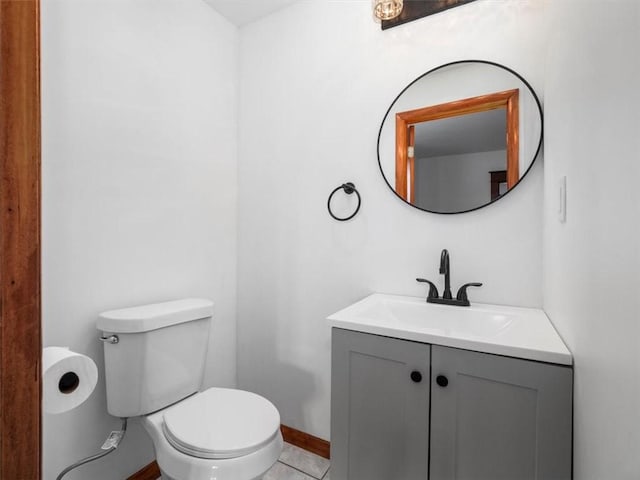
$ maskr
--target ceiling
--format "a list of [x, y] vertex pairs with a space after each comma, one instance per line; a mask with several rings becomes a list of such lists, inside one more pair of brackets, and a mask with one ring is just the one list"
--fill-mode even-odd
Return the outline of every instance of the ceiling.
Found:
[[499, 150], [504, 150], [506, 146], [506, 114], [504, 108], [487, 111], [420, 123], [415, 125], [415, 139], [416, 158], [433, 157]]
[[217, 11], [237, 26], [241, 26], [259, 19], [266, 16], [291, 4], [299, 0], [203, 0]]

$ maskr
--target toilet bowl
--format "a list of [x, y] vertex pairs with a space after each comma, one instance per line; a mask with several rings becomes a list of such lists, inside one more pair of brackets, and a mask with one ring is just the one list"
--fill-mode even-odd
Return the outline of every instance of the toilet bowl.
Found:
[[266, 399], [254, 393], [226, 388], [210, 388], [200, 392], [206, 357], [213, 303], [205, 299], [186, 299], [111, 311], [100, 314], [97, 323], [104, 345], [107, 406], [110, 415], [140, 420], [153, 442], [163, 480], [259, 480], [278, 459], [283, 445], [280, 429], [280, 416], [274, 405]]
[[160, 411], [141, 417], [141, 422], [152, 439], [163, 480], [259, 480], [277, 460], [282, 449], [283, 442], [279, 427], [279, 414], [273, 405], [265, 399], [252, 393], [239, 390], [211, 388]]

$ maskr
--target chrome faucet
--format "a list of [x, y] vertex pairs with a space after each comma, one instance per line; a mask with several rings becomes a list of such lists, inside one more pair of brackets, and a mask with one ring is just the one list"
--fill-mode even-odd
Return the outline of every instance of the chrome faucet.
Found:
[[429, 284], [429, 292], [426, 301], [432, 303], [459, 306], [471, 306], [467, 294], [467, 287], [481, 287], [482, 283], [473, 282], [462, 285], [458, 291], [455, 299], [452, 298], [450, 283], [450, 257], [447, 249], [443, 249], [441, 253], [439, 273], [445, 275], [445, 286], [443, 296], [439, 297], [437, 288], [433, 282], [422, 278], [416, 278], [418, 282]]

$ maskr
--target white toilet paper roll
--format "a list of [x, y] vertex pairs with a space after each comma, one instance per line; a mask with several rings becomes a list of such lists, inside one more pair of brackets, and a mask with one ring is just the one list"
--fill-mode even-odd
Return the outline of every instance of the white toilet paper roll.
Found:
[[76, 407], [85, 401], [93, 391], [97, 383], [98, 374], [96, 365], [91, 358], [62, 347], [46, 347], [43, 351], [43, 405], [45, 412], [55, 414], [65, 412]]

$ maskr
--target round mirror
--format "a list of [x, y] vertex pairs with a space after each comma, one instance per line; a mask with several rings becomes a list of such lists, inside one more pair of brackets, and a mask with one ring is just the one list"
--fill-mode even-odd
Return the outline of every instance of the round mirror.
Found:
[[381, 124], [378, 139], [378, 162], [385, 181], [397, 196], [414, 207], [430, 212], [447, 214], [468, 212], [480, 208], [500, 199], [516, 187], [530, 169], [538, 154], [542, 141], [542, 109], [539, 99], [525, 79], [509, 68], [488, 61], [469, 60], [450, 63], [428, 71], [405, 87], [391, 104]]

